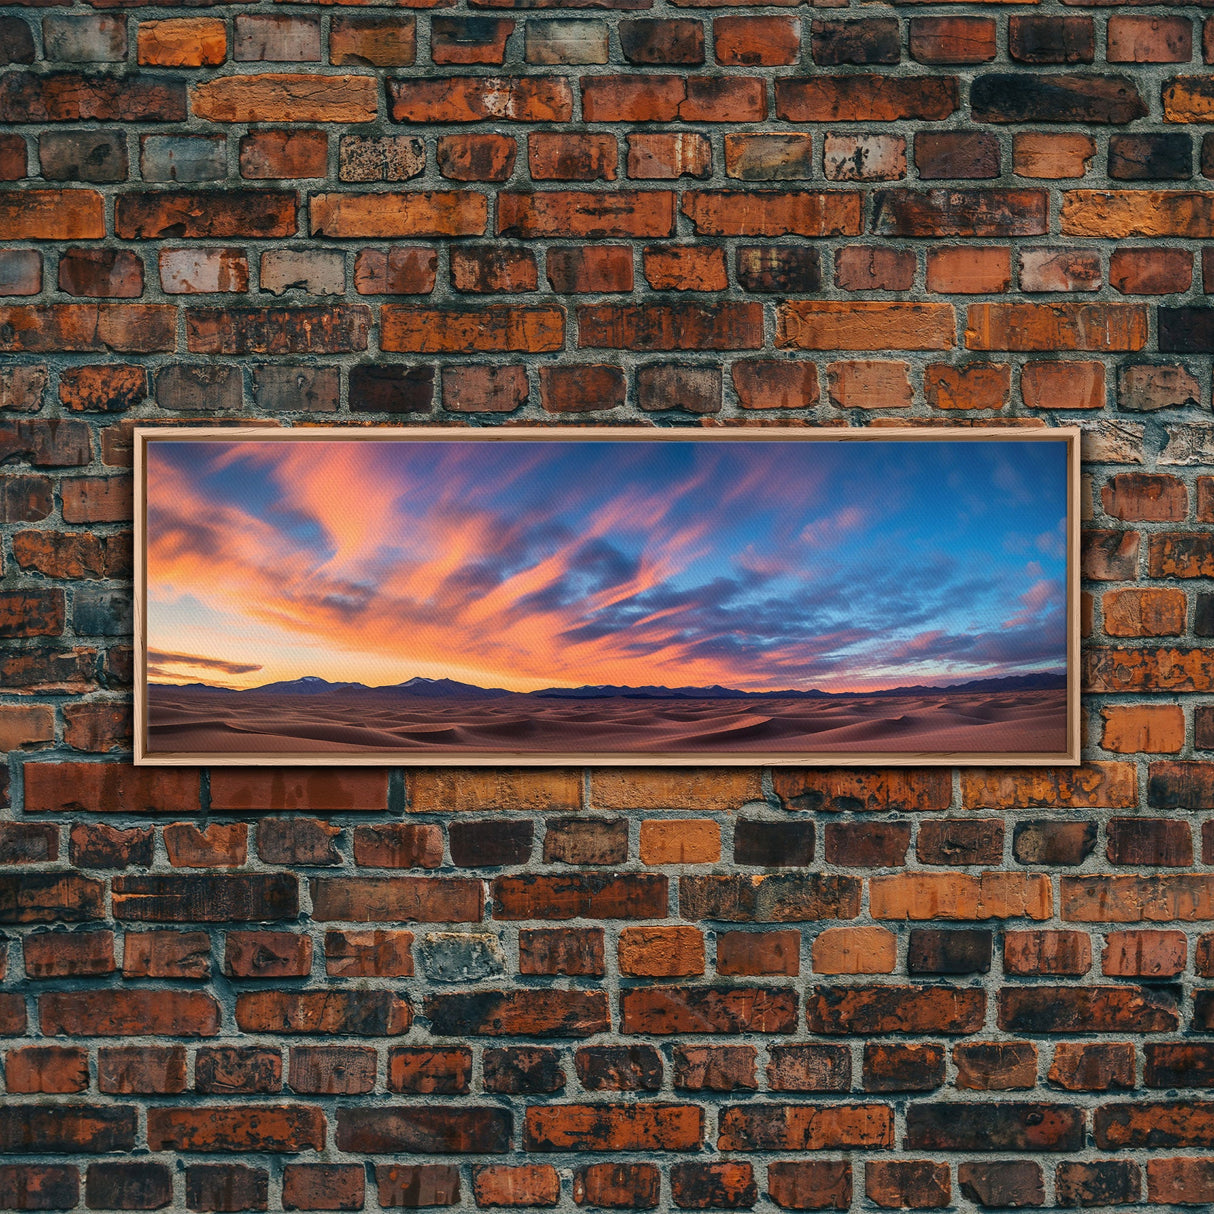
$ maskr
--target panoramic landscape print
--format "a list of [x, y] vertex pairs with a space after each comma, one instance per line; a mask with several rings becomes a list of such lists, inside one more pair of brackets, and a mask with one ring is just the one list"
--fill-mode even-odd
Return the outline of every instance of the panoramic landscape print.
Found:
[[144, 757], [214, 755], [288, 762], [316, 754], [396, 762], [505, 761], [522, 756], [816, 756], [1063, 755], [1067, 750], [1068, 443], [1000, 436], [847, 440], [657, 437], [455, 437], [231, 435], [145, 435]]

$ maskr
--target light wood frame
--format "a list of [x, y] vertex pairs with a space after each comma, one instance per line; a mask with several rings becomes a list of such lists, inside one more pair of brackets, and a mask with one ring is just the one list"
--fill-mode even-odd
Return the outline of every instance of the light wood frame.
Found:
[[[152, 766], [213, 765], [266, 766], [423, 766], [427, 767], [616, 765], [621, 766], [1022, 766], [1035, 765], [1072, 766], [1080, 763], [1079, 627], [1080, 429], [1073, 427], [726, 427], [688, 429], [632, 427], [453, 427], [311, 426], [286, 428], [249, 426], [137, 427], [134, 431], [135, 520], [134, 553], [135, 688], [134, 703], [135, 764]], [[883, 442], [1000, 441], [1065, 443], [1067, 454], [1067, 547], [1066, 570], [1067, 674], [1066, 751], [1057, 753], [913, 753], [905, 751], [760, 753], [714, 752], [492, 752], [488, 753], [384, 752], [149, 752], [147, 745], [148, 712], [146, 600], [147, 581], [146, 558], [147, 527], [146, 460], [147, 444], [202, 440], [230, 443], [253, 440], [279, 442], [401, 440], [421, 442], [470, 441], [561, 441], [714, 442], [744, 440], [754, 442]]]

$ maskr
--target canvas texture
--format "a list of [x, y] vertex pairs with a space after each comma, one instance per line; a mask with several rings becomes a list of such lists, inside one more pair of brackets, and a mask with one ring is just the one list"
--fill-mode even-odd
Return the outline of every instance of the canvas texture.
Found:
[[[628, 0], [157, 5], [35, 2], [0, 13], [0, 556], [0, 780], [0, 1209], [241, 1211], [478, 1208], [809, 1210], [1199, 1207], [1214, 1202], [1214, 592], [1214, 428], [1209, 421], [1214, 340], [1214, 16], [1205, 4], [1024, 3], [744, 5]], [[155, 769], [132, 766], [132, 426], [253, 420], [271, 424], [1079, 425], [1082, 429], [1084, 763], [1076, 768]], [[374, 514], [374, 486], [346, 485], [348, 510]]]

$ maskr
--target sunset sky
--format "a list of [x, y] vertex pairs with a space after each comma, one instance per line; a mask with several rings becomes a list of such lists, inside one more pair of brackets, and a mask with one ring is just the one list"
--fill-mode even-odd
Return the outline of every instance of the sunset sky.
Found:
[[149, 680], [244, 688], [307, 675], [382, 686], [422, 675], [519, 690], [587, 684], [721, 685], [749, 690], [794, 689], [859, 690], [1063, 669], [1065, 662], [1066, 453], [1063, 442], [479, 441], [220, 441], [149, 442], [147, 466]]

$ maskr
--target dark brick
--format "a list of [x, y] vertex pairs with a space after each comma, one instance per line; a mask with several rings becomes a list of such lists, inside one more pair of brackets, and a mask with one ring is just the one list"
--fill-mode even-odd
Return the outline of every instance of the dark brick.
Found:
[[894, 64], [899, 62], [901, 41], [898, 21], [895, 17], [863, 20], [814, 20], [811, 25], [811, 48], [814, 61], [820, 66], [876, 64]]
[[121, 1163], [91, 1163], [86, 1171], [85, 1200], [90, 1209], [150, 1210], [163, 1208], [171, 1203], [173, 1194], [172, 1173], [164, 1164], [128, 1160]]
[[966, 929], [944, 930], [917, 928], [911, 930], [908, 941], [907, 968], [910, 974], [959, 974], [988, 973], [991, 965], [993, 933], [980, 929]]
[[736, 253], [736, 267], [739, 286], [750, 292], [787, 295], [810, 294], [820, 290], [822, 281], [819, 252], [806, 244], [795, 245], [739, 246]]
[[1173, 308], [1159, 307], [1157, 311], [1159, 332], [1158, 347], [1161, 352], [1198, 353], [1214, 353], [1214, 308], [1198, 307], [1181, 307]]
[[813, 861], [815, 830], [813, 822], [785, 821], [771, 821], [743, 817], [734, 824], [734, 861], [739, 864], [766, 867], [806, 867]]
[[1062, 17], [1012, 16], [1009, 20], [1009, 51], [1012, 58], [1021, 62], [1036, 64], [1092, 63], [1095, 56], [1094, 22], [1090, 17]]
[[1076, 1152], [1084, 1145], [1084, 1119], [1082, 1110], [1073, 1106], [1025, 1102], [968, 1103], [960, 1102], [912, 1104], [907, 1110], [905, 1144], [906, 1148], [947, 1151], [986, 1151], [999, 1150]]
[[1115, 134], [1110, 138], [1108, 168], [1109, 177], [1122, 180], [1168, 180], [1187, 179], [1192, 175], [1193, 167], [1191, 137], [1185, 133], [1162, 134]]
[[625, 1046], [599, 1046], [579, 1048], [575, 1054], [575, 1065], [579, 1081], [586, 1090], [655, 1091], [662, 1086], [663, 1066], [659, 1052], [651, 1045], [629, 1045]]
[[870, 1044], [864, 1046], [862, 1081], [865, 1092], [929, 1091], [944, 1084], [946, 1060], [944, 1047], [931, 1043], [902, 1045], [898, 1044]]
[[1020, 864], [1055, 866], [1079, 865], [1094, 849], [1096, 841], [1096, 825], [1095, 821], [1043, 820], [1030, 820], [1016, 823], [1013, 835], [1013, 854]]
[[959, 1165], [958, 1179], [963, 1195], [985, 1208], [1020, 1208], [1042, 1206], [1045, 1201], [1042, 1169], [1039, 1164], [1028, 1160], [990, 1162], [964, 1162]]
[[470, 822], [452, 822], [448, 830], [452, 862], [459, 867], [486, 867], [525, 864], [530, 857], [533, 831], [532, 823], [528, 821], [510, 821], [498, 819]]
[[363, 364], [351, 368], [349, 378], [349, 407], [354, 412], [429, 413], [433, 407], [435, 369], [431, 366], [410, 367], [394, 364]]
[[239, 1211], [263, 1211], [267, 1209], [269, 1180], [267, 1170], [236, 1164], [199, 1164], [185, 1167], [186, 1206], [191, 1210], [234, 1214]]
[[998, 123], [1088, 123], [1121, 125], [1146, 116], [1148, 110], [1133, 80], [1124, 76], [989, 73], [976, 77], [971, 89], [971, 111], [975, 121]]
[[566, 1076], [558, 1051], [546, 1048], [512, 1048], [486, 1049], [482, 1059], [484, 1088], [488, 1092], [511, 1094], [535, 1094], [559, 1091], [565, 1086]]

